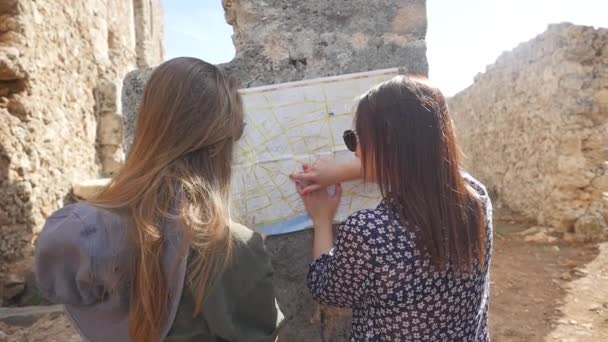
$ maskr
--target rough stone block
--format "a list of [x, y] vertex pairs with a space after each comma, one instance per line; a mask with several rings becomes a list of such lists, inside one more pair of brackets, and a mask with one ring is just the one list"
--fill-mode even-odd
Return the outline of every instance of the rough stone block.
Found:
[[135, 27], [137, 60], [137, 64], [140, 69], [157, 65], [163, 59], [164, 51], [164, 46], [157, 43], [163, 39], [163, 26], [158, 24], [162, 21], [162, 14], [161, 10], [162, 6], [161, 0], [133, 0], [134, 8]]
[[132, 71], [127, 74], [123, 82], [122, 95], [123, 120], [124, 134], [123, 143], [126, 156], [131, 148], [135, 132], [135, 126], [136, 116], [139, 106], [140, 101], [143, 96], [145, 83], [151, 74], [153, 70], [152, 68], [146, 68]]
[[97, 140], [102, 145], [121, 145], [123, 136], [123, 127], [122, 116], [117, 114], [109, 113], [101, 115], [98, 121]]
[[7, 14], [3, 14], [5, 15], [0, 15], [0, 34], [5, 33], [9, 31], [17, 31], [20, 27], [18, 22], [14, 16]]
[[106, 145], [99, 148], [99, 152], [101, 160], [102, 168], [102, 172], [103, 176], [109, 177], [113, 176], [123, 167], [125, 159], [123, 150], [122, 146], [118, 145]]
[[102, 65], [108, 65], [110, 62], [109, 50], [108, 37], [108, 27], [107, 20], [104, 16], [98, 15], [94, 15], [88, 27], [90, 33], [92, 48], [93, 46], [93, 55], [96, 63]]
[[602, 215], [598, 212], [594, 212], [585, 215], [578, 218], [574, 226], [574, 231], [582, 240], [587, 241], [591, 241], [596, 240], [600, 238], [604, 238], [608, 236], [608, 224]]
[[18, 10], [17, 5], [19, 1], [20, 0], [3, 0], [1, 1], [0, 2], [0, 15], [5, 14], [16, 14]]
[[44, 316], [51, 315], [59, 315], [63, 313], [63, 305], [53, 305], [51, 306], [33, 306], [13, 308], [4, 308], [0, 307], [0, 321], [11, 325], [22, 326], [28, 326], [32, 324], [37, 320]]
[[4, 47], [0, 46], [0, 81], [13, 81], [23, 79], [27, 77], [27, 74], [23, 67], [19, 62], [20, 53], [18, 49], [10, 47]]
[[122, 85], [122, 81], [118, 79], [100, 79], [96, 87], [94, 92], [96, 104], [96, 112], [101, 115], [108, 113], [121, 113], [122, 111], [121, 99]]
[[26, 284], [25, 278], [19, 275], [11, 273], [5, 279], [1, 285], [3, 287], [2, 292], [2, 300], [6, 302], [10, 301], [24, 293]]
[[75, 196], [81, 199], [86, 200], [91, 198], [109, 184], [110, 178], [103, 178], [101, 179], [96, 179], [81, 181], [77, 181], [72, 184], [72, 191]]

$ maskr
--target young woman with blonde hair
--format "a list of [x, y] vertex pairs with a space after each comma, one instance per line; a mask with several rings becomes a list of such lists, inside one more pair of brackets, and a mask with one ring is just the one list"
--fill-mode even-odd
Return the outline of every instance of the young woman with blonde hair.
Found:
[[273, 341], [277, 334], [277, 328], [283, 317], [276, 304], [272, 282], [272, 267], [260, 236], [231, 220], [229, 198], [233, 150], [244, 129], [243, 109], [236, 82], [214, 66], [195, 58], [175, 58], [158, 66], [149, 79], [138, 114], [134, 144], [124, 167], [112, 180], [109, 186], [89, 202], [67, 206], [50, 216], [39, 238], [36, 254], [36, 274], [40, 289], [52, 302], [64, 304], [74, 325], [84, 338], [91, 341], [136, 342], [165, 341]]

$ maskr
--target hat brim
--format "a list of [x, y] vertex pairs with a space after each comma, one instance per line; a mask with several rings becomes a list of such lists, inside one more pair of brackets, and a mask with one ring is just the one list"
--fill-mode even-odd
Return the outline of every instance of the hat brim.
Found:
[[93, 307], [78, 307], [70, 305], [65, 305], [65, 310], [69, 318], [76, 329], [83, 339], [88, 342], [108, 341], [117, 342], [132, 342], [129, 333], [129, 325], [128, 312], [118, 312], [104, 308], [104, 304]]

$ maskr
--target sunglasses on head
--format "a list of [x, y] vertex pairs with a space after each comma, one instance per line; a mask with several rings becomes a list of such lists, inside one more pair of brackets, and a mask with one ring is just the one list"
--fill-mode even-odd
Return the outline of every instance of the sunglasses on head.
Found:
[[346, 147], [352, 152], [356, 152], [357, 147], [358, 143], [357, 133], [353, 130], [347, 130], [343, 133], [343, 137]]

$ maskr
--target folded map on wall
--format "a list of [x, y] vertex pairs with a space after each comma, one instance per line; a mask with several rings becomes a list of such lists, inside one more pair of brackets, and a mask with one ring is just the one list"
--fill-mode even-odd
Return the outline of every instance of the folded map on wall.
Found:
[[[310, 228], [312, 225], [293, 182], [289, 178], [289, 174], [301, 171], [303, 163], [311, 165], [320, 158], [328, 158], [346, 162], [356, 156], [345, 147], [342, 136], [344, 131], [352, 128], [353, 115], [358, 97], [374, 85], [398, 75], [400, 71], [396, 68], [258, 87], [241, 90], [244, 103], [246, 125], [244, 134], [237, 147], [236, 162], [233, 178], [232, 198], [234, 203], [235, 216], [244, 224], [253, 228], [265, 235], [282, 234]], [[375, 207], [381, 199], [376, 187], [356, 182], [343, 183], [343, 197], [335, 220], [340, 221], [355, 211]]]

